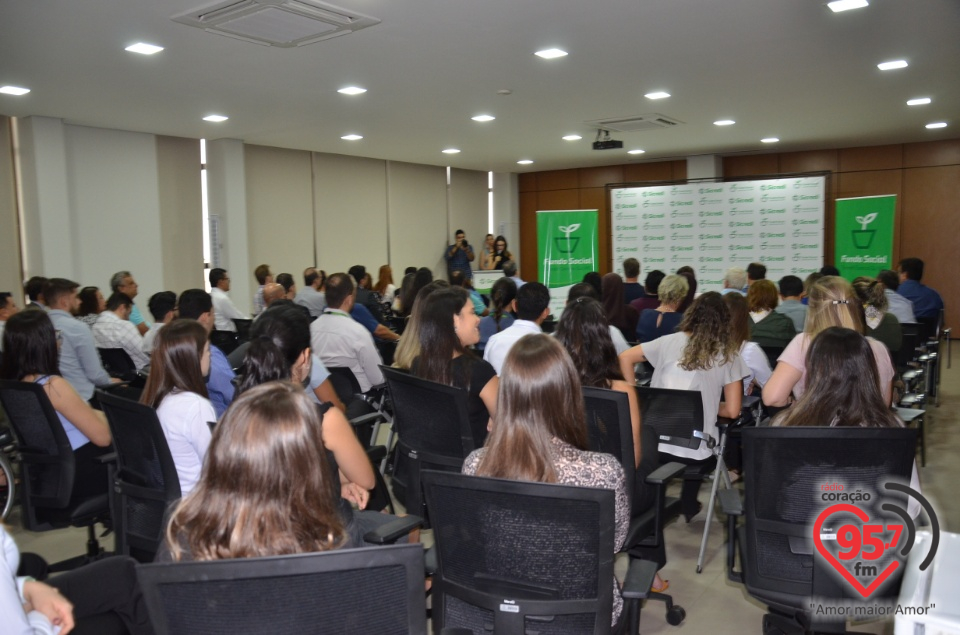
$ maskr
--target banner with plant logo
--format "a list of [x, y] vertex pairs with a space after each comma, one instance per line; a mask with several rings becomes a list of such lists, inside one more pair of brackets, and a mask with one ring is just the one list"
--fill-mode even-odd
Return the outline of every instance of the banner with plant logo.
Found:
[[896, 200], [896, 195], [875, 196], [841, 199], [836, 199], [835, 244], [835, 264], [844, 278], [851, 280], [859, 276], [875, 277], [880, 270], [891, 268]]
[[557, 317], [562, 310], [570, 287], [582, 281], [584, 274], [598, 270], [598, 210], [554, 210], [537, 212], [538, 258], [538, 279], [551, 290], [551, 312]]

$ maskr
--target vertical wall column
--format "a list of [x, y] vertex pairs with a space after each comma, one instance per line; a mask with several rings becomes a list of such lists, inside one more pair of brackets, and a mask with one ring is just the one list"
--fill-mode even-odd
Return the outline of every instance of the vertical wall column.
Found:
[[521, 254], [519, 201], [518, 188], [518, 177], [516, 173], [493, 173], [493, 235], [502, 235], [507, 238], [510, 250], [515, 260], [519, 265]]
[[208, 207], [210, 215], [219, 216], [219, 241], [223, 268], [227, 270], [231, 279], [231, 299], [240, 311], [252, 312], [252, 288], [247, 219], [244, 147], [243, 141], [231, 139], [221, 139], [207, 142]]
[[10, 292], [14, 294], [15, 301], [18, 306], [23, 306], [22, 295], [22, 266], [20, 256], [20, 236], [17, 203], [12, 132], [10, 118], [0, 115], [0, 291]]
[[24, 276], [73, 277], [78, 268], [74, 250], [74, 229], [70, 206], [65, 129], [61, 119], [34, 116], [18, 120], [18, 133], [22, 181], [24, 232], [26, 240], [22, 247], [25, 257]]

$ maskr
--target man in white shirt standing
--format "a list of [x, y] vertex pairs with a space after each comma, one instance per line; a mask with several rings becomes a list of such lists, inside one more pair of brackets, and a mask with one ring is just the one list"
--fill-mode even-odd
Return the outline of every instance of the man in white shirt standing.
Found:
[[549, 304], [550, 300], [549, 289], [539, 282], [528, 282], [518, 289], [516, 298], [511, 304], [511, 308], [516, 314], [517, 318], [511, 326], [490, 338], [484, 350], [484, 359], [491, 364], [499, 375], [506, 357], [511, 347], [523, 336], [542, 332], [541, 325], [549, 315]]
[[361, 392], [367, 392], [374, 386], [383, 383], [384, 379], [378, 366], [382, 361], [369, 330], [351, 317], [350, 312], [355, 301], [355, 289], [353, 280], [347, 273], [335, 273], [328, 278], [326, 284], [326, 300], [329, 307], [310, 325], [311, 345], [314, 354], [328, 367], [349, 367], [359, 383]]
[[113, 293], [107, 300], [106, 310], [101, 313], [92, 328], [93, 334], [98, 348], [121, 348], [126, 352], [139, 371], [149, 363], [151, 358], [142, 351], [143, 339], [136, 326], [128, 320], [133, 306], [132, 300], [126, 295], [122, 293]]
[[237, 309], [228, 295], [231, 283], [227, 271], [221, 268], [215, 268], [210, 271], [209, 276], [215, 321], [215, 329], [219, 330], [237, 332], [233, 319], [250, 319]]

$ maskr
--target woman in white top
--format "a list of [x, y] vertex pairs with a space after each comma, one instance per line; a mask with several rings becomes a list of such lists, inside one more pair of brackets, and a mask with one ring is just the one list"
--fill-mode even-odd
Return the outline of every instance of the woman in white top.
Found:
[[382, 265], [379, 270], [377, 283], [373, 287], [373, 291], [381, 296], [379, 302], [389, 307], [393, 305], [396, 293], [396, 287], [393, 280], [392, 273], [392, 269], [390, 265]]
[[[654, 367], [651, 387], [697, 391], [701, 393], [704, 417], [703, 431], [717, 439], [716, 421], [718, 416], [736, 418], [740, 414], [743, 392], [742, 380], [751, 374], [739, 354], [738, 347], [729, 330], [730, 315], [721, 295], [716, 292], [709, 292], [697, 297], [685, 312], [677, 332], [631, 348], [620, 355], [621, 369], [625, 377], [633, 377], [635, 364], [648, 360]], [[702, 441], [698, 449], [688, 449], [660, 443], [661, 460], [705, 465], [715, 461], [711, 449]], [[681, 496], [681, 509], [688, 522], [698, 513], [702, 506], [697, 501], [701, 480], [684, 480]]]
[[[865, 334], [864, 311], [849, 282], [837, 276], [824, 276], [811, 285], [807, 293], [809, 299], [808, 314], [803, 333], [796, 335], [778, 359], [778, 363], [768, 383], [764, 386], [762, 394], [764, 403], [769, 406], [781, 407], [791, 404], [791, 392], [798, 400], [805, 392], [806, 356], [811, 343], [819, 333], [830, 327], [841, 327], [851, 329], [862, 335]], [[895, 372], [885, 345], [867, 336], [867, 341], [874, 353], [884, 404], [891, 405], [892, 383]]]
[[209, 400], [204, 379], [210, 369], [210, 349], [206, 331], [198, 321], [182, 319], [171, 322], [157, 334], [151, 360], [151, 368], [141, 402], [156, 409], [178, 474], [182, 496], [189, 494], [198, 482], [211, 437], [210, 424], [216, 422], [215, 410]]

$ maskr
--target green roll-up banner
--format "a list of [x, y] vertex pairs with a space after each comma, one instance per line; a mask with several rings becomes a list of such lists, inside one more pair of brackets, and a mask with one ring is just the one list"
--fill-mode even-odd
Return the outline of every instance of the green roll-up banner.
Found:
[[880, 270], [891, 269], [896, 195], [836, 199], [835, 246], [835, 265], [845, 279], [852, 280], [859, 276], [875, 277]]
[[582, 281], [585, 274], [598, 269], [598, 210], [554, 210], [537, 212], [538, 258], [538, 277], [551, 291], [551, 311], [556, 317], [561, 313], [569, 287]]

